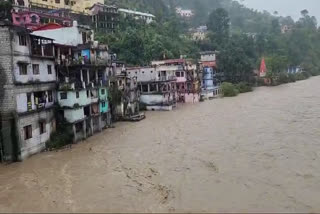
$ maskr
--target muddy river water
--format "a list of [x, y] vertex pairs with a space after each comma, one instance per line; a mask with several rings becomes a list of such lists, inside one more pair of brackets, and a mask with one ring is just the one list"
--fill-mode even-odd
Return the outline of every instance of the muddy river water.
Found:
[[300, 82], [271, 88], [257, 88], [255, 92], [241, 95], [235, 98], [219, 99], [193, 105], [184, 105], [171, 112], [147, 112], [147, 119], [139, 123], [118, 123], [115, 129], [107, 130], [81, 143], [63, 151], [43, 153], [32, 157], [24, 162], [0, 166], [0, 212], [158, 212], [320, 212], [320, 77]]

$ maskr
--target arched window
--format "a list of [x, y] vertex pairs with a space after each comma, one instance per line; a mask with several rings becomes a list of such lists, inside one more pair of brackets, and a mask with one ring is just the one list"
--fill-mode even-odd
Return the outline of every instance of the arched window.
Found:
[[31, 23], [32, 23], [36, 24], [37, 22], [37, 16], [35, 15], [33, 15], [29, 18], [31, 18]]

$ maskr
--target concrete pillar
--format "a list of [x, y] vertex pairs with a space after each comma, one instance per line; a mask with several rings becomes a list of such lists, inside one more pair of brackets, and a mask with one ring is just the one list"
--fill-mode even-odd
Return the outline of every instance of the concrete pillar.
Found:
[[101, 125], [102, 121], [100, 120], [102, 120], [102, 116], [100, 114], [99, 119], [99, 129], [100, 133], [102, 130], [102, 126]]
[[76, 128], [74, 123], [72, 126], [74, 136], [73, 139], [73, 143], [76, 143]]
[[44, 48], [41, 44], [41, 53], [42, 55], [40, 56], [45, 56], [44, 53]]
[[59, 60], [61, 60], [61, 49], [59, 48], [57, 48], [57, 52], [58, 56], [57, 56], [60, 63], [61, 65], [62, 63], [63, 62]]
[[83, 134], [85, 140], [87, 138], [86, 127], [86, 120], [84, 120], [83, 123]]
[[89, 70], [87, 70], [87, 84], [89, 84], [90, 80]]
[[80, 73], [80, 77], [82, 83], [83, 81], [83, 70], [81, 68]]
[[90, 120], [90, 124], [91, 128], [90, 126], [91, 135], [92, 137], [94, 133], [93, 124], [93, 119], [91, 116]]

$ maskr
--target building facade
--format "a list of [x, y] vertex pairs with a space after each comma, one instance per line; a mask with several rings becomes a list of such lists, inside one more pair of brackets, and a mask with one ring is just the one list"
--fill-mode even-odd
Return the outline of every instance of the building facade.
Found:
[[91, 19], [92, 17], [92, 23], [96, 32], [107, 33], [114, 33], [119, 24], [119, 12], [117, 7], [97, 3], [93, 5], [90, 9]]
[[167, 68], [169, 67], [161, 62], [163, 61], [152, 61], [153, 66], [147, 67], [138, 67], [128, 68], [127, 71], [128, 76], [132, 78], [136, 78], [139, 86], [140, 96], [140, 101], [141, 107], [147, 110], [154, 111], [159, 110], [170, 111], [176, 106], [177, 102], [177, 98], [176, 83], [177, 79], [175, 73], [171, 70]]
[[210, 99], [215, 98], [220, 96], [221, 92], [220, 86], [222, 81], [223, 75], [222, 73], [218, 73], [217, 71], [216, 56], [217, 52], [215, 51], [205, 51], [207, 52], [202, 52], [200, 53], [201, 57], [200, 61], [201, 79], [201, 95], [203, 99]]
[[[99, 3], [103, 4], [104, 2], [104, 0], [89, 0], [91, 1], [85, 0], [29, 0], [29, 3], [30, 7], [46, 8], [51, 9], [68, 9], [78, 13], [85, 13], [89, 14], [89, 8], [93, 5], [97, 3]], [[20, 0], [16, 0], [18, 1]]]
[[59, 107], [59, 118], [63, 118], [64, 122], [71, 125], [75, 142], [85, 139], [95, 133], [100, 131], [109, 124], [110, 118], [110, 111], [108, 99], [108, 78], [107, 74], [110, 63], [110, 56], [108, 52], [108, 46], [100, 44], [93, 40], [94, 33], [89, 27], [81, 26], [74, 22], [73, 27], [62, 27], [55, 29], [34, 31], [34, 34], [43, 36], [45, 35], [54, 39], [57, 47], [56, 53], [56, 61], [58, 74], [57, 77], [59, 83], [57, 97]]
[[119, 12], [125, 17], [131, 17], [137, 20], [142, 20], [146, 22], [148, 24], [152, 23], [155, 19], [156, 18], [153, 14], [140, 12], [138, 11], [131, 10], [127, 9], [119, 8]]
[[44, 150], [46, 146], [45, 143], [50, 139], [50, 135], [56, 130], [56, 122], [54, 116], [54, 105], [56, 102], [56, 73], [54, 60], [55, 56], [53, 41], [47, 38], [32, 35], [24, 28], [16, 27], [9, 24], [1, 23], [0, 28], [1, 46], [0, 53], [0, 71], [1, 87], [0, 92], [0, 137], [1, 159], [5, 161], [11, 161], [22, 160], [29, 156]]

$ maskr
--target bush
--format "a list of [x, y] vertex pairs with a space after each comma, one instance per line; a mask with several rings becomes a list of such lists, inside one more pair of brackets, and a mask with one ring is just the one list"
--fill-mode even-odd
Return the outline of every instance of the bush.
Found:
[[236, 89], [241, 93], [245, 93], [250, 92], [253, 90], [251, 86], [252, 85], [247, 84], [249, 83], [243, 82], [241, 82], [236, 85]]
[[225, 82], [221, 85], [222, 92], [224, 97], [233, 97], [238, 95], [239, 94], [239, 90], [236, 87], [236, 86], [231, 83]]
[[63, 128], [58, 129], [56, 132], [51, 135], [50, 139], [46, 144], [46, 148], [50, 150], [54, 149], [58, 149], [73, 143], [73, 134], [72, 129], [70, 125], [64, 125]]
[[311, 77], [312, 76], [309, 72], [305, 71], [301, 73], [305, 76], [306, 79]]
[[280, 84], [285, 84], [290, 82], [290, 80], [288, 74], [284, 72], [283, 72], [279, 73], [279, 74], [277, 82]]
[[301, 73], [299, 73], [295, 74], [297, 82], [298, 81], [304, 80], [308, 78], [307, 75], [308, 74], [304, 74], [305, 72]]
[[316, 76], [320, 75], [320, 71], [316, 69], [315, 70], [311, 70], [309, 74], [313, 75], [311, 76]]
[[289, 82], [296, 82], [296, 74], [288, 74], [288, 78]]

